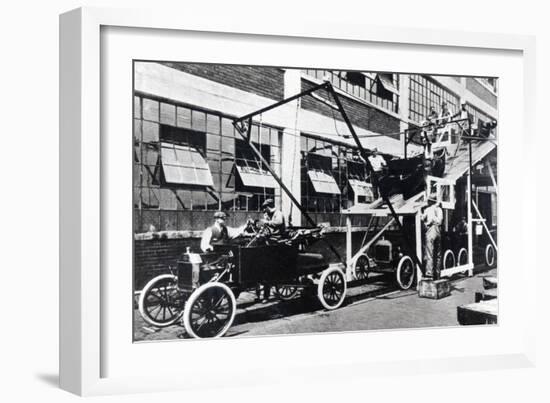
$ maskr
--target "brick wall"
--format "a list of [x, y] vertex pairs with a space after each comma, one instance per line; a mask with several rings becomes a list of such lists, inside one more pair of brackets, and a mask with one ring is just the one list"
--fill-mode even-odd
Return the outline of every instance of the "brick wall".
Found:
[[137, 240], [134, 241], [134, 278], [135, 290], [141, 290], [149, 280], [161, 274], [169, 273], [168, 265], [175, 266], [179, 256], [186, 251], [186, 247], [190, 246], [194, 251], [198, 251], [200, 239], [195, 238], [187, 239], [169, 239]]
[[[392, 134], [399, 133], [400, 129], [399, 120], [392, 116], [377, 109], [343, 96], [339, 97], [353, 125], [378, 133], [385, 134]], [[340, 113], [319, 101], [311, 97], [304, 97], [302, 100], [302, 108], [330, 117], [343, 121]], [[314, 84], [302, 79], [302, 91], [312, 88]], [[316, 94], [326, 99], [326, 92], [318, 91]], [[395, 134], [394, 138], [399, 139], [399, 134]]]
[[476, 80], [472, 78], [466, 78], [466, 88], [470, 91], [475, 95], [484, 101], [488, 104], [497, 109], [497, 97], [492, 93], [485, 87]]
[[164, 64], [175, 69], [201, 77], [239, 89], [272, 99], [278, 100], [283, 99], [284, 93], [284, 72], [281, 68], [269, 67], [241, 66], [214, 64], [186, 63], [179, 63], [165, 62]]

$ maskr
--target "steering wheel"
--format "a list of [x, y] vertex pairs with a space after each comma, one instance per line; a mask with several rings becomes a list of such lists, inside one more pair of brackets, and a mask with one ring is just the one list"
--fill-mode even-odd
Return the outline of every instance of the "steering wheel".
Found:
[[262, 234], [263, 235], [268, 237], [272, 235], [272, 230], [269, 226], [268, 224], [264, 223], [259, 230]]
[[258, 227], [258, 220], [252, 220], [250, 218], [247, 222], [245, 229], [245, 233], [246, 232], [250, 234], [257, 235], [259, 230]]

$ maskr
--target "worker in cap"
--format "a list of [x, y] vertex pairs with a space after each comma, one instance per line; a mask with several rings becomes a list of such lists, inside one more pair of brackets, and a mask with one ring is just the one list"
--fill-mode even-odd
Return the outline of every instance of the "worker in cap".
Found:
[[275, 208], [274, 199], [268, 198], [262, 203], [262, 207], [264, 215], [263, 223], [268, 226], [272, 235], [278, 235], [283, 234], [286, 228], [284, 217], [282, 211]]
[[[286, 229], [284, 216], [281, 210], [275, 208], [274, 199], [268, 198], [261, 205], [264, 213], [264, 217], [262, 221], [268, 237], [276, 237], [283, 235]], [[267, 302], [270, 296], [271, 284], [266, 282], [264, 282], [256, 288], [256, 300], [258, 301]], [[263, 300], [261, 297], [261, 292], [263, 288]]]
[[226, 244], [232, 239], [239, 237], [245, 231], [247, 224], [237, 228], [231, 228], [226, 225], [226, 220], [228, 217], [228, 213], [221, 211], [214, 213], [214, 224], [203, 231], [200, 246], [202, 251], [205, 252], [212, 251], [215, 244]]

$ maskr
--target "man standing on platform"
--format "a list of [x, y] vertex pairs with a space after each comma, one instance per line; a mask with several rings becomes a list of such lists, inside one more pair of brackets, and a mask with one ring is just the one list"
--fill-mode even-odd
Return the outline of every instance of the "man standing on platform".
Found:
[[428, 198], [428, 205], [422, 213], [420, 217], [426, 228], [424, 246], [425, 270], [425, 276], [433, 278], [435, 280], [439, 279], [441, 259], [441, 226], [443, 222], [443, 213], [439, 202]]
[[376, 191], [378, 197], [380, 194], [380, 186], [381, 180], [384, 175], [384, 169], [387, 168], [387, 163], [385, 159], [378, 153], [378, 149], [374, 148], [371, 155], [367, 158], [373, 170], [373, 174], [371, 178], [371, 181]]

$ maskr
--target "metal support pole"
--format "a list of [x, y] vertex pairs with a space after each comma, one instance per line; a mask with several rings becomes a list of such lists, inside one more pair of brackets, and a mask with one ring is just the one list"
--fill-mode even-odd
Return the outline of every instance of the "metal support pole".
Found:
[[[422, 244], [421, 221], [421, 213], [417, 212], [415, 215], [415, 229], [416, 253], [420, 260], [423, 258], [422, 253]], [[417, 287], [422, 278], [422, 271], [421, 267], [417, 265]]]
[[305, 91], [275, 103], [261, 109], [248, 114], [234, 120], [234, 123], [240, 123], [249, 119], [255, 116], [266, 112], [280, 106], [290, 102], [301, 97], [308, 95], [324, 87], [332, 86], [329, 82], [323, 82], [323, 83], [311, 88], [311, 89]]
[[[331, 93], [350, 132], [355, 141], [360, 153], [366, 164], [369, 172], [376, 178], [376, 174], [368, 158], [368, 156], [360, 141], [346, 112], [340, 100], [338, 95], [331, 84], [327, 82], [327, 88]], [[381, 196], [384, 202], [388, 207], [403, 236], [403, 241], [405, 248], [416, 263], [418, 265], [424, 270], [424, 266], [411, 246], [406, 233], [400, 221], [399, 216], [396, 212], [388, 197], [381, 194]]]
[[480, 220], [479, 221], [481, 222], [485, 229], [491, 242], [493, 245], [496, 251], [498, 252], [498, 248], [496, 243], [493, 238], [486, 224], [485, 219], [483, 219], [483, 218], [476, 204], [477, 203], [473, 203], [473, 206]]
[[495, 190], [495, 193], [498, 197], [498, 190], [496, 181], [492, 167], [490, 161], [487, 161], [488, 169], [492, 182], [493, 186]]
[[350, 215], [346, 215], [346, 277], [348, 281], [352, 280], [353, 276], [351, 264], [352, 258], [352, 221]]
[[467, 175], [467, 191], [468, 201], [467, 206], [468, 228], [468, 262], [471, 266], [468, 272], [469, 277], [473, 275], [473, 234], [472, 211], [472, 185], [471, 181], [472, 171], [472, 146], [471, 139], [468, 143], [469, 145], [469, 167]]

